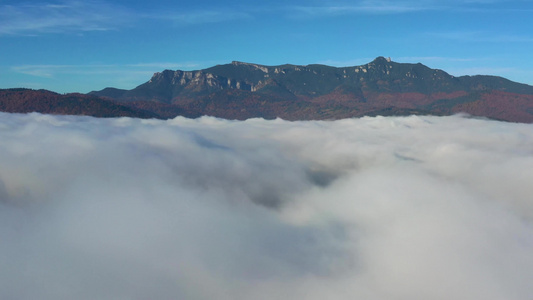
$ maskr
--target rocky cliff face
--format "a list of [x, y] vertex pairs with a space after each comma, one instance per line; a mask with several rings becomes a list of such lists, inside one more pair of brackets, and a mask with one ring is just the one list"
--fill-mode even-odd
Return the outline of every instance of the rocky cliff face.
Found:
[[198, 91], [213, 89], [215, 90], [230, 89], [238, 89], [242, 90], [253, 91], [253, 85], [245, 81], [241, 81], [216, 75], [208, 72], [198, 71], [176, 71], [164, 70], [166, 71], [155, 73], [148, 83], [148, 84], [155, 83], [159, 84], [163, 83], [172, 86], [182, 86], [185, 90]]

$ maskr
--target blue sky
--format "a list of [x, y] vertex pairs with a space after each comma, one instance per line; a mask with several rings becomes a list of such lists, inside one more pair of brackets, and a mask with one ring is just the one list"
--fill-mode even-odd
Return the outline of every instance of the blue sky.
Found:
[[533, 1], [467, 0], [327, 1], [316, 0], [270, 1], [214, 1], [208, 0], [186, 1], [88, 0], [42, 1], [0, 0], [0, 88], [22, 87], [53, 90], [59, 92], [87, 92], [111, 86], [130, 89], [150, 79], [153, 73], [167, 69], [195, 70], [236, 60], [268, 65], [318, 63], [339, 66], [363, 65], [378, 56], [387, 56], [398, 62], [421, 62], [433, 68], [442, 69], [453, 75], [469, 75], [482, 74], [503, 76], [512, 80], [533, 85]]

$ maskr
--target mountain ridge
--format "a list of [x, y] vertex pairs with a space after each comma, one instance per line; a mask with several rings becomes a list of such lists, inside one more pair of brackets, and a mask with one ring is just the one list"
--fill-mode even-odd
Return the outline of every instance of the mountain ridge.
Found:
[[[406, 76], [411, 81], [438, 80], [437, 83], [448, 85], [450, 90], [474, 88], [474, 84], [480, 85], [476, 89], [493, 89], [493, 86], [483, 86], [483, 81], [490, 81], [493, 85], [496, 80], [506, 91], [510, 88], [516, 92], [533, 94], [533, 86], [514, 82], [501, 77], [488, 75], [462, 76], [456, 77], [438, 69], [432, 69], [420, 63], [397, 63], [383, 57], [379, 57], [369, 63], [364, 65], [348, 67], [334, 67], [320, 64], [300, 65], [294, 65], [288, 64], [271, 66], [235, 61], [229, 64], [219, 65], [200, 70], [187, 71], [175, 70], [165, 70], [161, 72], [156, 72], [149, 81], [131, 90], [123, 90], [108, 88], [101, 91], [94, 91], [89, 94], [99, 94], [103, 91], [110, 89], [124, 93], [166, 81], [173, 85], [186, 85], [190, 83], [204, 83], [211, 87], [218, 88], [229, 88], [253, 91], [257, 91], [264, 87], [272, 79], [276, 80], [283, 76], [288, 80], [294, 80], [296, 76], [300, 76], [299, 80], [316, 80], [318, 77], [328, 75], [329, 82], [323, 81], [316, 85], [307, 87], [321, 88], [328, 84], [335, 84], [330, 80], [336, 80], [335, 83], [360, 85], [353, 80], [370, 81], [384, 78], [378, 75], [386, 74], [389, 80], [399, 80]], [[395, 86], [409, 90], [410, 84], [398, 84]], [[299, 93], [298, 89], [293, 92]]]
[[287, 64], [272, 66], [236, 61], [199, 70], [188, 71], [176, 70], [164, 70], [156, 73], [147, 81], [130, 90], [125, 89], [109, 88], [84, 94], [59, 94], [43, 90], [14, 89], [0, 90], [0, 110], [8, 112], [38, 112], [56, 114], [74, 114], [110, 117], [126, 116], [144, 118], [173, 118], [177, 116], [194, 117], [205, 115], [229, 119], [264, 118], [268, 119], [279, 118], [290, 120], [319, 120], [381, 115], [402, 115], [417, 114], [448, 115], [462, 112], [481, 117], [514, 122], [533, 122], [533, 86], [514, 82], [502, 77], [486, 75], [466, 76], [453, 76], [442, 70], [430, 68], [420, 63], [400, 63], [384, 57], [378, 57], [372, 61], [361, 66], [337, 67], [318, 64], [302, 65]]
[[[150, 80], [130, 90], [106, 89], [89, 93], [134, 106], [156, 103], [178, 107], [189, 116], [205, 114], [225, 118], [245, 119], [253, 117], [274, 118], [279, 117], [292, 120], [331, 119], [372, 115], [382, 111], [402, 115], [409, 112], [444, 115], [458, 112], [456, 108], [461, 107], [471, 114], [478, 115], [477, 110], [483, 110], [487, 117], [511, 121], [533, 122], [533, 115], [529, 112], [532, 108], [533, 86], [514, 82], [499, 76], [482, 75], [457, 77], [439, 69], [432, 69], [420, 63], [399, 63], [381, 56], [364, 65], [347, 67], [334, 67], [320, 64], [300, 65], [287, 64], [271, 66], [237, 61], [200, 70], [186, 71], [165, 70], [154, 74]], [[501, 104], [501, 112], [494, 108], [489, 110], [482, 108], [483, 104], [463, 105], [465, 103], [476, 102], [492, 93], [504, 101], [508, 98], [521, 98], [511, 107], [505, 107], [505, 103]], [[174, 117], [162, 111], [162, 117]]]

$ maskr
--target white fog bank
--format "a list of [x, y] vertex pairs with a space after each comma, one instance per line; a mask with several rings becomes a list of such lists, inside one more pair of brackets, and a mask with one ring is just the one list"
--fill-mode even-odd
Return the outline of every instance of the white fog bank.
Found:
[[0, 299], [399, 299], [531, 299], [533, 276], [533, 125], [507, 123], [456, 116], [448, 117], [384, 117], [308, 122], [268, 121], [260, 119], [230, 121], [206, 117], [198, 119], [151, 120], [5, 114], [0, 112]]

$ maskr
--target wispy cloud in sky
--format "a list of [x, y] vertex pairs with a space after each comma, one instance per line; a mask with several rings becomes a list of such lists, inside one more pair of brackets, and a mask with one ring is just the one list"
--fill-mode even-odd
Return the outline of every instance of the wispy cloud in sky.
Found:
[[79, 65], [22, 65], [10, 67], [13, 71], [18, 73], [40, 77], [51, 78], [58, 75], [73, 74], [123, 74], [135, 72], [145, 75], [149, 72], [165, 69], [176, 69], [189, 70], [203, 66], [198, 63], [166, 63], [156, 62], [154, 63], [122, 64], [101, 64]]
[[313, 5], [305, 4], [293, 6], [289, 8], [294, 12], [312, 17], [344, 15], [349, 14], [400, 14], [424, 11], [470, 11], [474, 12], [501, 11], [501, 8], [487, 7], [486, 4], [493, 4], [505, 2], [501, 0], [488, 1], [478, 0], [480, 1], [457, 0], [448, 1], [430, 0], [402, 0], [398, 1], [380, 0], [365, 0], [361, 1], [328, 1], [321, 5], [313, 2]]
[[427, 7], [419, 6], [409, 2], [375, 1], [362, 1], [354, 4], [336, 3], [335, 2], [320, 6], [312, 6], [304, 5], [291, 7], [292, 10], [303, 15], [314, 16], [330, 16], [350, 14], [394, 14], [411, 12], [430, 9]]
[[[171, 21], [171, 25], [189, 25], [209, 23], [214, 23], [255, 18], [266, 12], [283, 11], [287, 12], [286, 16], [295, 17], [322, 17], [353, 14], [399, 14], [430, 10], [471, 9], [478, 9], [467, 5], [473, 1], [455, 1], [444, 4], [440, 1], [424, 0], [393, 1], [381, 0], [377, 1], [369, 0], [351, 2], [339, 1], [328, 2], [323, 4], [315, 2], [311, 4], [303, 3], [274, 6], [260, 6], [254, 7], [246, 6], [210, 7], [206, 9], [195, 9], [176, 7], [170, 7], [166, 9], [155, 7], [151, 10], [145, 10], [141, 11], [134, 7], [127, 7], [107, 1], [87, 1], [67, 0], [62, 2], [33, 4], [26, 2], [15, 4], [0, 4], [0, 35], [33, 35], [47, 33], [63, 33], [116, 30], [126, 26], [133, 26], [140, 20], [150, 20]], [[481, 3], [487, 4], [486, 0]]]
[[127, 22], [131, 13], [126, 8], [104, 2], [86, 1], [66, 1], [59, 4], [34, 4], [22, 3], [14, 5], [0, 5], [0, 34], [7, 35], [28, 35], [46, 33], [64, 33], [96, 31], [106, 31], [115, 29]]
[[163, 11], [159, 10], [149, 11], [140, 11], [103, 1], [66, 1], [59, 4], [24, 4], [0, 5], [0, 35], [34, 35], [46, 33], [68, 33], [117, 30], [126, 26], [134, 26], [135, 21], [144, 20], [172, 21], [172, 25], [187, 25], [205, 23], [215, 23], [238, 19], [250, 18], [249, 14], [243, 11], [219, 10], [207, 10]]
[[179, 24], [188, 25], [223, 22], [227, 21], [247, 19], [251, 18], [251, 15], [247, 12], [241, 11], [237, 11], [211, 10], [207, 9], [207, 10], [183, 12], [168, 12], [160, 13], [162, 12], [152, 13], [146, 14], [141, 16], [145, 18], [157, 20], [172, 21], [174, 24], [181, 25]]
[[[154, 73], [167, 69], [193, 70], [204, 68], [213, 64], [212, 62], [186, 62], [182, 63], [168, 62], [154, 62], [150, 63], [120, 64], [97, 64], [75, 65], [19, 65], [10, 67], [10, 71], [16, 74], [28, 75], [28, 78], [22, 86], [30, 88], [44, 88], [43, 84], [31, 83], [31, 80], [43, 79], [49, 82], [81, 81], [94, 79], [98, 80], [98, 84], [86, 87], [87, 90], [69, 89], [63, 92], [88, 92], [92, 90], [111, 86], [119, 88], [131, 89], [140, 84], [147, 81]], [[112, 84], [104, 78], [116, 78]]]
[[139, 66], [134, 68], [133, 69], [125, 65], [54, 65], [22, 65], [10, 67], [15, 72], [38, 77], [51, 78], [61, 75], [74, 75], [72, 74], [83, 75], [108, 74], [116, 74], [136, 72], [140, 72], [145, 75], [147, 75], [146, 71], [142, 71], [143, 67]]
[[506, 34], [504, 35], [498, 32], [480, 31], [450, 31], [448, 32], [440, 32], [428, 33], [425, 35], [429, 35], [443, 39], [457, 40], [467, 42], [477, 42], [500, 43], [533, 43], [533, 35], [526, 35]]

